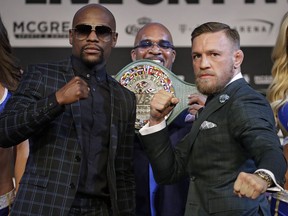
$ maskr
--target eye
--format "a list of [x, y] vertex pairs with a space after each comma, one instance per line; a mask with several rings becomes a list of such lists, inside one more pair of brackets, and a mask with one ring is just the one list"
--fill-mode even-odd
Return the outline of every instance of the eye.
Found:
[[145, 48], [150, 47], [154, 44], [149, 40], [144, 40], [139, 42], [141, 43], [139, 44], [141, 48], [142, 47]]
[[192, 57], [193, 60], [196, 60], [200, 58], [202, 56], [199, 54], [193, 54]]
[[111, 28], [107, 26], [96, 26], [96, 34], [101, 35], [110, 35], [112, 32]]
[[170, 42], [165, 40], [161, 40], [160, 42], [159, 40], [158, 46], [164, 49], [174, 49], [174, 47]]
[[211, 56], [216, 57], [220, 55], [217, 53], [211, 53]]

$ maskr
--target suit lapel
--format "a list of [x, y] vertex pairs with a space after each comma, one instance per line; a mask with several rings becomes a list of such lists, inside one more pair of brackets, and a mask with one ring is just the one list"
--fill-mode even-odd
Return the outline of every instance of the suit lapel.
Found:
[[120, 111], [121, 107], [119, 107], [121, 103], [120, 104], [120, 99], [118, 91], [119, 91], [117, 87], [116, 89], [116, 84], [114, 80], [108, 75], [108, 80], [110, 92], [111, 113], [110, 132], [110, 147], [112, 148], [113, 158], [114, 158], [116, 151], [117, 147], [118, 133], [118, 120], [121, 119], [121, 113]]
[[[81, 124], [81, 119], [80, 102], [79, 101], [72, 103], [70, 106], [73, 119], [75, 123], [76, 130], [78, 139], [80, 144], [81, 144], [82, 137]], [[73, 71], [71, 62], [71, 58], [69, 58], [65, 65], [63, 65], [64, 78], [66, 83], [67, 83], [75, 76]], [[68, 108], [69, 104], [68, 107], [66, 104], [66, 108]]]
[[235, 81], [229, 85], [220, 93], [214, 96], [209, 103], [203, 110], [196, 121], [194, 122], [191, 130], [189, 134], [190, 149], [191, 151], [194, 142], [199, 132], [200, 127], [203, 122], [213, 113], [220, 108], [225, 105], [240, 87], [247, 84], [245, 80], [242, 78], [240, 79]]

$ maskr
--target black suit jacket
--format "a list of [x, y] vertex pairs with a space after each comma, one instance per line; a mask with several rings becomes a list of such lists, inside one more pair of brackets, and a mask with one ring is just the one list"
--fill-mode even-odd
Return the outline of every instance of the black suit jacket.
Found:
[[[15, 145], [21, 141], [30, 138], [30, 153], [24, 174], [20, 183], [20, 187], [10, 215], [67, 215], [76, 193], [80, 171], [81, 157], [83, 157], [81, 150], [81, 120], [80, 103], [78, 102], [63, 107], [56, 103], [55, 92], [63, 86], [74, 77], [70, 59], [54, 63], [28, 66], [17, 92], [11, 98], [0, 118], [0, 128], [1, 132], [0, 141], [2, 147], [7, 147]], [[134, 128], [136, 103], [134, 94], [116, 82], [113, 78], [109, 77], [108, 81], [110, 90], [111, 110], [110, 138], [108, 164], [107, 169], [108, 183], [113, 211], [113, 215], [135, 215], [135, 186], [132, 163], [133, 157]]]
[[[244, 198], [240, 198], [233, 194], [233, 185], [240, 171], [252, 173], [257, 169], [263, 168], [271, 171], [275, 176], [278, 183], [283, 184], [286, 167], [286, 163], [278, 137], [276, 133], [275, 124], [273, 114], [269, 104], [262, 95], [258, 94], [246, 83], [244, 79], [240, 79], [233, 82], [211, 100], [194, 123], [191, 132], [177, 145], [175, 151], [169, 147], [169, 140], [167, 128], [153, 134], [141, 136], [142, 141], [149, 156], [153, 169], [154, 175], [157, 181], [161, 183], [168, 183], [177, 181], [184, 175], [188, 173], [190, 177], [190, 185], [186, 207], [186, 215], [197, 215], [201, 216], [210, 215], [256, 215], [259, 210], [266, 215], [270, 215], [269, 206], [264, 194], [255, 200]], [[208, 127], [204, 127], [204, 121], [208, 122]]]

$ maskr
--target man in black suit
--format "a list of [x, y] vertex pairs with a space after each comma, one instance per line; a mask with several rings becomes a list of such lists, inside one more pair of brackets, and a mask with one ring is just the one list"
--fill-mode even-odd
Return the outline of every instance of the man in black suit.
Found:
[[29, 66], [19, 87], [14, 96], [12, 96], [1, 116], [0, 125], [1, 134], [0, 139], [1, 147], [10, 147], [28, 138], [30, 142], [30, 153], [27, 163], [25, 172], [20, 183], [20, 187], [10, 215], [96, 215], [102, 216], [135, 215], [135, 182], [133, 172], [133, 159], [134, 129], [136, 102], [134, 94], [122, 86], [115, 80], [108, 75], [105, 68], [112, 48], [116, 45], [117, 38], [115, 17], [108, 9], [98, 4], [88, 4], [77, 11], [73, 19], [72, 28], [69, 32], [69, 40], [72, 47], [72, 56], [65, 60], [53, 63], [41, 64]]
[[265, 192], [269, 187], [283, 185], [286, 168], [286, 163], [275, 127], [274, 117], [270, 106], [263, 96], [252, 89], [243, 78], [240, 67], [244, 57], [243, 53], [240, 49], [240, 38], [237, 31], [222, 23], [211, 22], [200, 25], [192, 33], [192, 58], [197, 87], [200, 92], [208, 96], [205, 107], [193, 125], [191, 132], [173, 149], [170, 143], [164, 116], [168, 114], [179, 101], [175, 96], [161, 89], [152, 99], [149, 123], [140, 130], [142, 142], [152, 165], [154, 176], [159, 183], [171, 183], [177, 181], [187, 174], [191, 177], [185, 215], [197, 215], [201, 216], [212, 215], [241, 215], [245, 216], [252, 215], [270, 215], [269, 204], [265, 196]]

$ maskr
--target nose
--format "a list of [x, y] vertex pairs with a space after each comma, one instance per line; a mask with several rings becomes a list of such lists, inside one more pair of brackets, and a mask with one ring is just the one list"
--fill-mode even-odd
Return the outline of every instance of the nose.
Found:
[[208, 68], [210, 64], [209, 65], [209, 61], [207, 57], [203, 55], [201, 58], [200, 63], [200, 68], [203, 69]]
[[94, 29], [92, 29], [89, 35], [88, 34], [87, 40], [98, 40], [97, 33], [96, 35], [96, 30]]
[[153, 53], [159, 53], [161, 50], [159, 46], [156, 42], [153, 42], [152, 46], [149, 48], [149, 51]]

